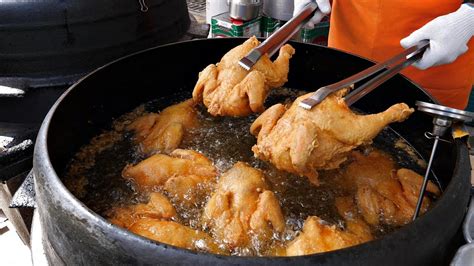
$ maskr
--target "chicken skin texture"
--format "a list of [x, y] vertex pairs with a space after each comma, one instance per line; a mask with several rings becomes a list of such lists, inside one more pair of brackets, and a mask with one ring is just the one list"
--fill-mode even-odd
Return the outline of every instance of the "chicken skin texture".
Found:
[[177, 219], [177, 214], [175, 209], [166, 197], [160, 193], [156, 192], [152, 192], [150, 196], [148, 203], [144, 204], [143, 203], [139, 204], [116, 208], [111, 212], [112, 214], [109, 219], [109, 221], [116, 225], [127, 229], [138, 220], [145, 217], [154, 219], [175, 220]]
[[286, 256], [298, 256], [330, 251], [364, 243], [373, 239], [369, 226], [360, 218], [357, 212], [357, 209], [351, 197], [341, 197], [336, 199], [336, 206], [339, 213], [345, 220], [345, 226], [344, 230], [338, 229], [335, 225], [331, 225], [316, 216], [311, 216], [307, 218], [303, 226], [303, 229], [300, 235], [288, 244], [286, 251]]
[[166, 108], [159, 113], [150, 113], [138, 118], [127, 127], [127, 129], [135, 132], [135, 140], [140, 143], [140, 147], [145, 154], [149, 154], [158, 152], [163, 153], [169, 153], [177, 148], [180, 144], [187, 130], [191, 129], [197, 125], [197, 114], [194, 108], [195, 105], [194, 100], [190, 99]]
[[335, 225], [330, 225], [316, 216], [309, 216], [305, 222], [301, 234], [289, 244], [286, 250], [286, 256], [297, 256], [331, 251], [363, 243], [364, 240], [353, 233], [344, 231], [337, 229]]
[[[366, 221], [371, 224], [376, 225], [381, 221], [386, 224], [399, 226], [404, 225], [410, 222], [414, 214], [421, 185], [424, 177], [408, 169], [400, 169], [393, 173], [393, 178], [389, 180], [384, 180], [377, 183], [375, 187], [367, 186], [363, 186], [358, 189], [356, 197], [359, 207]], [[427, 191], [435, 195], [439, 195], [441, 191], [432, 183], [428, 183]], [[425, 195], [420, 213], [426, 212], [431, 202]]]
[[359, 214], [357, 206], [352, 197], [339, 197], [335, 199], [335, 205], [340, 216], [344, 218], [345, 224], [345, 232], [349, 233], [361, 243], [371, 241], [373, 238], [369, 225], [364, 221], [363, 217]]
[[251, 133], [257, 137], [257, 143], [252, 149], [256, 157], [262, 160], [269, 161], [278, 169], [302, 176], [306, 176], [315, 185], [319, 184], [317, 171], [337, 168], [346, 160], [350, 151], [362, 145], [371, 143], [372, 139], [386, 126], [391, 123], [404, 121], [414, 110], [403, 103], [395, 104], [385, 111], [377, 114], [365, 115], [359, 115], [352, 112], [346, 104], [342, 97], [346, 94], [348, 90], [343, 90], [329, 96], [322, 102], [310, 110], [306, 110], [298, 106], [299, 102], [309, 97], [312, 94], [307, 94], [298, 98], [288, 109], [281, 104], [274, 105], [257, 118], [251, 127]]
[[194, 250], [214, 253], [215, 254], [226, 254], [218, 246], [210, 236], [204, 232], [197, 230], [191, 228], [172, 221], [165, 221], [147, 218], [142, 218], [133, 224], [133, 225], [128, 229], [134, 233], [153, 240], [178, 247]]
[[193, 95], [193, 99], [197, 102], [203, 102], [208, 109], [209, 113], [214, 116], [246, 116], [255, 112], [262, 112], [264, 109], [264, 101], [269, 91], [274, 88], [280, 87], [287, 82], [287, 78], [289, 70], [289, 61], [295, 51], [290, 45], [284, 45], [280, 50], [278, 58], [272, 63], [267, 54], [263, 55], [255, 65], [248, 71], [239, 66], [239, 61], [248, 54], [251, 50], [259, 45], [259, 42], [254, 36], [240, 45], [234, 48], [224, 55], [219, 63], [207, 66], [203, 71], [199, 73], [199, 78], [194, 88]]
[[134, 166], [127, 166], [124, 170], [122, 174], [125, 178], [133, 180], [138, 186], [142, 190], [150, 189], [154, 187], [160, 186], [173, 198], [186, 205], [199, 205], [199, 201], [209, 192], [215, 179], [217, 172], [211, 161], [206, 157], [200, 153], [190, 150], [176, 149], [168, 155], [160, 154], [156, 154], [146, 159]]
[[285, 221], [278, 201], [273, 192], [269, 190], [262, 172], [241, 162], [237, 162], [233, 167], [223, 174], [218, 182], [216, 191], [212, 196], [205, 207], [202, 219], [205, 226], [210, 228], [215, 239], [232, 249], [238, 247], [246, 247], [250, 245], [252, 238], [259, 240], [262, 243], [266, 243], [271, 239], [274, 232], [282, 232], [285, 227]]
[[[420, 188], [422, 184], [423, 177], [411, 170], [403, 168], [397, 170], [395, 164], [388, 155], [373, 150], [369, 155], [364, 155], [358, 152], [353, 153], [355, 161], [349, 165], [345, 174], [346, 186], [351, 186], [357, 189], [355, 198], [360, 212], [364, 218], [366, 222], [372, 225], [385, 224], [399, 226], [406, 224], [411, 221], [413, 215], [415, 210]], [[430, 181], [427, 186], [427, 191], [436, 196], [440, 196], [440, 189]], [[429, 198], [425, 195], [420, 213], [426, 212], [431, 202]]]

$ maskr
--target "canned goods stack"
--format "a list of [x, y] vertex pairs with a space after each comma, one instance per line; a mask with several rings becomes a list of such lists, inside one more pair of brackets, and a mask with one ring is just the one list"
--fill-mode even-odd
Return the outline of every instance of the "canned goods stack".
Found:
[[296, 40], [306, 43], [310, 43], [322, 45], [326, 45], [326, 47], [328, 42], [329, 28], [329, 19], [326, 17], [312, 29], [302, 29], [298, 35], [298, 39]]
[[261, 25], [261, 29], [262, 37], [268, 38], [270, 35], [284, 24], [284, 22], [280, 20], [269, 17], [265, 15], [262, 18]]
[[[265, 0], [263, 6], [264, 14], [262, 18], [261, 27], [262, 36], [267, 37], [282, 26], [282, 25], [292, 17], [294, 4], [294, 0]], [[327, 45], [327, 41], [329, 32], [329, 18], [325, 17], [322, 22], [316, 25], [314, 29], [303, 29], [293, 38], [295, 40], [307, 43], [311, 43], [323, 45]]]
[[[214, 7], [206, 9], [209, 12], [219, 10], [220, 14], [207, 14], [207, 18], [211, 17], [210, 22], [210, 32], [209, 36], [214, 38], [219, 37], [242, 37], [261, 36], [266, 38], [278, 29], [291, 18], [293, 10], [293, 0], [269, 0], [263, 1], [263, 15], [261, 11], [262, 0], [207, 0], [207, 4]], [[318, 24], [312, 29], [302, 29], [293, 39], [297, 41], [322, 45], [327, 45], [329, 30], [329, 18], [325, 17], [322, 22]]]
[[[212, 16], [210, 23], [211, 28], [210, 33], [210, 37], [216, 38], [217, 37], [248, 37], [255, 36], [260, 37], [261, 35], [260, 31], [261, 23], [261, 14], [262, 0], [231, 0], [227, 1], [228, 5], [226, 11]], [[210, 4], [212, 4], [212, 0], [210, 0]]]
[[258, 17], [250, 21], [245, 21], [235, 20], [231, 18], [229, 12], [227, 12], [214, 17], [211, 20], [211, 37], [215, 38], [226, 37], [243, 37], [260, 36], [260, 25], [261, 17]]
[[[293, 38], [294, 40], [306, 43], [310, 43], [322, 45], [327, 45], [328, 36], [329, 32], [329, 18], [325, 17], [320, 23], [316, 24], [313, 29], [301, 29], [299, 33]], [[261, 24], [261, 28], [262, 36], [266, 38], [266, 37], [270, 36], [273, 32], [280, 28], [286, 21], [279, 20], [268, 16], [265, 13], [262, 19]]]

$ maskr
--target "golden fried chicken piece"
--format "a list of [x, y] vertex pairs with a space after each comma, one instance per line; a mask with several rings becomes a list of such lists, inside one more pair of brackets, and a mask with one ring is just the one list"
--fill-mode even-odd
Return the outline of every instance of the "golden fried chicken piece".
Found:
[[207, 66], [203, 71], [199, 73], [199, 78], [194, 88], [193, 95], [193, 99], [197, 102], [203, 101], [204, 105], [208, 108], [208, 112], [214, 116], [246, 116], [255, 112], [262, 112], [264, 108], [263, 104], [268, 93], [271, 89], [279, 87], [286, 83], [289, 70], [289, 61], [295, 51], [290, 45], [284, 45], [280, 50], [278, 58], [272, 63], [270, 59], [265, 53], [249, 72], [239, 66], [238, 62], [250, 52], [251, 50], [259, 45], [259, 42], [254, 36], [240, 45], [234, 48], [224, 55], [219, 63]]
[[325, 252], [339, 249], [359, 244], [366, 242], [366, 240], [349, 231], [344, 231], [337, 229], [335, 225], [330, 225], [316, 216], [309, 216], [304, 223], [303, 229], [300, 235], [288, 244], [286, 251], [286, 256], [297, 256]]
[[109, 221], [114, 224], [124, 228], [128, 228], [139, 219], [146, 217], [150, 218], [170, 220], [170, 219], [177, 220], [177, 214], [175, 209], [168, 199], [160, 193], [156, 192], [152, 192], [150, 196], [148, 203], [144, 204], [139, 204], [116, 208], [112, 210], [110, 216]]
[[[397, 170], [395, 165], [389, 156], [378, 151], [372, 151], [369, 155], [364, 155], [358, 152], [353, 152], [354, 161], [347, 168], [345, 175], [345, 181], [348, 187], [352, 182], [352, 186], [357, 189], [356, 200], [361, 214], [368, 223], [373, 225], [377, 225], [381, 222], [385, 224], [394, 225], [403, 225], [411, 221], [416, 205], [420, 188], [422, 183], [423, 177], [412, 171], [404, 168]], [[430, 181], [427, 187], [427, 191], [435, 195], [440, 195], [439, 188]], [[428, 208], [430, 204], [430, 199], [425, 196], [423, 202], [421, 213], [425, 212]]]
[[318, 184], [317, 171], [338, 168], [340, 164], [346, 160], [350, 151], [361, 145], [370, 143], [375, 136], [386, 126], [390, 123], [404, 121], [414, 110], [403, 103], [395, 104], [385, 111], [377, 114], [365, 115], [357, 115], [350, 110], [342, 98], [347, 93], [346, 89], [329, 96], [322, 102], [310, 110], [305, 110], [297, 105], [312, 94], [306, 94], [296, 99], [289, 109], [280, 104], [274, 105], [257, 118], [251, 127], [251, 134], [258, 136], [257, 143], [252, 149], [259, 159], [269, 161], [279, 169], [292, 173], [308, 177], [313, 184]]
[[360, 187], [368, 184], [375, 185], [377, 180], [388, 179], [392, 178], [392, 172], [396, 170], [396, 165], [390, 155], [378, 150], [365, 151], [365, 154], [359, 151], [352, 151], [348, 157], [350, 162], [343, 170], [341, 177], [335, 180], [335, 183], [340, 190], [354, 195]]
[[262, 172], [239, 161], [230, 169], [222, 175], [217, 185], [217, 189], [205, 207], [203, 215], [203, 222], [205, 226], [210, 228], [214, 238], [232, 248], [249, 246], [251, 239], [255, 237], [262, 243], [270, 240], [274, 232], [282, 232], [285, 227], [285, 221], [278, 201], [275, 195], [269, 190]]
[[164, 190], [172, 197], [185, 204], [192, 204], [197, 205], [203, 194], [207, 194], [211, 184], [215, 179], [217, 172], [211, 161], [206, 157], [200, 153], [190, 150], [176, 149], [168, 155], [158, 154], [152, 156], [134, 166], [127, 166], [124, 170], [122, 174], [125, 178], [132, 179], [142, 189], [150, 188], [156, 186], [163, 186]]
[[137, 234], [153, 240], [178, 247], [199, 251], [209, 252], [217, 254], [226, 254], [218, 246], [209, 235], [199, 230], [196, 230], [172, 221], [161, 221], [156, 219], [142, 218], [133, 224], [129, 229], [131, 231]]
[[[381, 221], [386, 224], [395, 225], [404, 225], [410, 222], [413, 216], [416, 206], [420, 188], [422, 183], [423, 177], [408, 169], [399, 169], [394, 175], [391, 179], [379, 181], [375, 186], [363, 186], [359, 187], [356, 197], [361, 212], [368, 223], [376, 225]], [[427, 187], [427, 191], [435, 195], [439, 195], [440, 191], [434, 184], [430, 182]], [[425, 195], [420, 213], [426, 212], [431, 203], [430, 199]]]
[[345, 226], [344, 230], [338, 229], [335, 225], [331, 225], [316, 216], [308, 217], [304, 224], [302, 233], [296, 238], [288, 244], [286, 251], [286, 256], [292, 256], [305, 255], [329, 251], [343, 248], [367, 242], [373, 239], [369, 226], [363, 220], [357, 212], [357, 209], [351, 197], [338, 197], [335, 202], [336, 207], [339, 213], [345, 220]]
[[189, 98], [189, 100], [170, 106], [166, 108], [158, 114], [154, 113], [150, 113], [138, 118], [126, 128], [135, 132], [135, 138], [137, 142], [139, 142], [144, 153], [148, 154], [158, 152], [169, 153], [179, 146], [187, 130], [196, 126], [197, 124], [197, 116], [196, 111], [194, 108], [195, 104], [193, 100]]
[[[397, 171], [397, 176], [402, 186], [403, 192], [404, 190], [404, 195], [408, 202], [415, 207], [418, 200], [419, 193], [423, 182], [423, 177], [410, 169], [402, 168]], [[433, 182], [429, 181], [426, 190], [430, 193], [434, 195], [439, 196], [441, 193], [438, 186], [436, 186]], [[429, 205], [429, 198], [426, 203]]]
[[335, 199], [335, 205], [337, 209], [339, 214], [344, 218], [345, 222], [345, 231], [353, 235], [354, 237], [360, 239], [361, 243], [371, 241], [373, 238], [369, 225], [366, 223], [359, 213], [356, 205], [352, 197], [339, 197]]

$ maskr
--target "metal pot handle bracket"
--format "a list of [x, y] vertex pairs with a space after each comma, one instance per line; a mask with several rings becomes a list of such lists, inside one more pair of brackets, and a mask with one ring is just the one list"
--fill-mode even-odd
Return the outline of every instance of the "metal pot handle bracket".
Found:
[[16, 208], [25, 207], [36, 208], [36, 201], [35, 197], [36, 195], [34, 187], [34, 177], [33, 170], [31, 170], [28, 174], [24, 181], [15, 193], [10, 204], [10, 208]]

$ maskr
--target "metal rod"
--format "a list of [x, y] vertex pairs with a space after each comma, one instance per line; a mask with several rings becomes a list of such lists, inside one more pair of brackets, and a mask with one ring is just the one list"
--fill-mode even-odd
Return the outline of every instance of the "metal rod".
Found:
[[312, 15], [317, 9], [317, 4], [314, 2], [310, 2], [295, 16], [287, 22], [279, 29], [273, 33], [263, 42], [258, 46], [250, 51], [246, 56], [239, 61], [239, 65], [243, 68], [248, 71], [255, 65], [262, 55], [266, 54], [270, 57], [278, 51], [305, 23]]
[[418, 217], [422, 204], [424, 195], [428, 181], [429, 175], [431, 171], [431, 167], [435, 154], [439, 140], [439, 136], [436, 136], [434, 142], [430, 157], [426, 171], [420, 191], [416, 208], [413, 217], [413, 221]]

